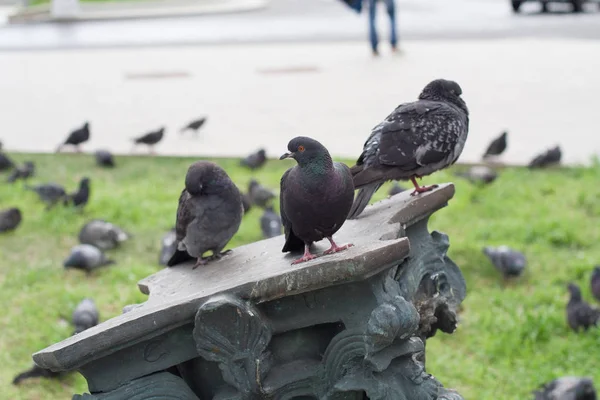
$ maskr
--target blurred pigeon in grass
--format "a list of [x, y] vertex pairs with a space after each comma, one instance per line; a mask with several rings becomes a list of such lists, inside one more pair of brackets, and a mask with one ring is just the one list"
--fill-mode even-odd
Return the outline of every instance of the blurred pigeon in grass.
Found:
[[[168, 266], [173, 266], [196, 257], [196, 263], [193, 268], [203, 265], [212, 260], [220, 258], [232, 250], [223, 252], [224, 248], [238, 230], [242, 220], [243, 208], [240, 192], [225, 171], [216, 164], [205, 161], [198, 161], [191, 165], [186, 173], [185, 186], [180, 195], [176, 222], [176, 237], [178, 244], [177, 250], [168, 262]], [[208, 251], [212, 251], [212, 256], [205, 258], [201, 257]]]
[[266, 208], [263, 214], [260, 219], [261, 229], [263, 236], [265, 239], [274, 237], [282, 234], [282, 225], [280, 216], [276, 213], [274, 211], [272, 206]]
[[75, 130], [68, 136], [64, 143], [63, 143], [57, 147], [56, 152], [60, 152], [65, 145], [70, 145], [74, 146], [77, 152], [81, 152], [80, 145], [85, 142], [89, 140], [90, 136], [89, 122], [84, 122], [86, 123], [82, 127]]
[[500, 246], [496, 248], [488, 246], [483, 248], [483, 252], [490, 260], [497, 269], [503, 274], [504, 278], [515, 277], [521, 275], [526, 266], [526, 258], [522, 253], [505, 246]]
[[6, 232], [11, 231], [17, 228], [20, 224], [22, 220], [22, 213], [18, 208], [14, 207], [0, 211], [0, 232]]
[[99, 219], [95, 219], [86, 223], [81, 229], [78, 236], [80, 243], [92, 245], [102, 250], [108, 250], [118, 247], [123, 242], [129, 239], [129, 235], [121, 228], [107, 221]]
[[198, 119], [191, 122], [184, 127], [180, 130], [180, 133], [184, 133], [187, 130], [191, 130], [197, 135], [200, 128], [203, 126], [207, 119], [208, 118], [205, 117]]
[[5, 153], [0, 152], [0, 171], [5, 171], [13, 168], [15, 164], [14, 163]]
[[592, 274], [590, 283], [591, 289], [591, 291], [596, 300], [600, 301], [600, 266], [596, 266], [593, 271]]
[[93, 300], [89, 298], [85, 298], [77, 306], [74, 311], [72, 315], [72, 321], [75, 329], [73, 334], [77, 334], [82, 332], [92, 327], [97, 325], [99, 321], [99, 312]]
[[420, 187], [416, 180], [454, 164], [462, 152], [468, 135], [469, 121], [467, 105], [461, 97], [462, 89], [456, 82], [442, 79], [431, 81], [424, 89], [416, 102], [401, 104], [381, 123], [375, 127], [364, 145], [362, 153], [351, 170], [355, 187], [359, 190], [348, 218], [357, 218], [368, 204], [371, 198], [384, 182], [391, 180], [411, 180], [415, 188], [411, 196], [432, 190], [438, 186]]
[[23, 163], [23, 165], [15, 168], [11, 173], [7, 179], [7, 182], [12, 183], [18, 180], [27, 180], [35, 174], [35, 164], [31, 161], [27, 161]]
[[65, 373], [63, 372], [54, 372], [50, 370], [40, 367], [34, 364], [32, 368], [19, 374], [14, 377], [12, 381], [13, 385], [19, 385], [23, 381], [27, 379], [38, 378], [45, 378], [50, 379], [59, 377]]
[[65, 199], [67, 195], [65, 189], [61, 186], [57, 184], [53, 183], [47, 183], [34, 186], [25, 186], [25, 188], [29, 190], [34, 191], [43, 202], [47, 204], [46, 210], [48, 210], [60, 201]]
[[568, 325], [577, 333], [582, 327], [585, 332], [592, 326], [596, 326], [600, 318], [600, 310], [592, 307], [582, 299], [580, 287], [573, 283], [568, 283], [568, 289], [570, 293], [570, 298], [566, 308]]
[[489, 145], [486, 151], [483, 156], [484, 159], [491, 157], [498, 156], [502, 154], [506, 150], [507, 146], [507, 136], [508, 132], [504, 130], [501, 135], [493, 140]]
[[107, 150], [97, 150], [95, 153], [95, 157], [97, 165], [103, 167], [108, 167], [110, 168], [115, 166], [114, 158], [112, 153]]
[[78, 190], [72, 193], [65, 197], [65, 204], [69, 204], [73, 205], [77, 208], [83, 208], [88, 203], [90, 195], [90, 178], [85, 177], [80, 180]]
[[266, 155], [266, 151], [263, 149], [259, 149], [256, 153], [252, 153], [240, 161], [240, 165], [248, 168], [252, 170], [257, 169], [261, 167], [265, 164], [267, 160]]
[[317, 258], [309, 251], [312, 243], [327, 238], [332, 246], [324, 254], [334, 253], [349, 248], [352, 244], [338, 246], [332, 236], [341, 228], [352, 206], [354, 191], [350, 169], [343, 163], [333, 162], [327, 149], [320, 143], [312, 138], [304, 137], [296, 137], [287, 144], [289, 152], [282, 155], [279, 159], [291, 158], [297, 160], [297, 165], [287, 170], [281, 178], [280, 212], [285, 234], [285, 242], [282, 252], [299, 251], [304, 250], [304, 255], [292, 263], [295, 264]]
[[242, 201], [244, 212], [244, 214], [248, 213], [252, 207], [252, 201], [248, 194], [244, 193], [241, 193]]
[[552, 381], [541, 386], [538, 390], [534, 392], [535, 400], [596, 400], [597, 397], [593, 382], [590, 378], [582, 377], [576, 377], [568, 376], [555, 379]]
[[396, 182], [394, 182], [394, 184], [390, 188], [388, 192], [388, 196], [391, 197], [404, 191], [407, 190], [405, 187], [403, 187]]
[[159, 258], [159, 264], [166, 266], [171, 258], [175, 252], [177, 248], [177, 243], [175, 227], [168, 232], [164, 235], [161, 241], [161, 250]]
[[144, 144], [148, 146], [151, 154], [154, 154], [154, 146], [158, 143], [163, 139], [164, 135], [165, 128], [163, 127], [158, 130], [153, 132], [148, 133], [139, 137], [132, 139], [134, 143], [134, 147], [139, 144]]
[[263, 186], [256, 180], [252, 179], [249, 183], [248, 194], [252, 203], [257, 206], [264, 208], [270, 205], [272, 201], [276, 196], [274, 192]]
[[455, 173], [456, 176], [464, 178], [468, 180], [472, 183], [478, 185], [483, 185], [491, 183], [496, 179], [498, 175], [496, 171], [490, 167], [484, 166], [474, 166], [464, 171], [460, 171]]
[[71, 268], [85, 270], [88, 274], [95, 269], [116, 263], [112, 260], [108, 259], [101, 250], [94, 246], [86, 244], [81, 244], [72, 248], [70, 254], [63, 264], [65, 268]]
[[556, 146], [555, 148], [550, 149], [543, 153], [537, 156], [529, 163], [528, 168], [532, 169], [539, 168], [544, 168], [546, 167], [560, 164], [562, 153], [560, 147]]

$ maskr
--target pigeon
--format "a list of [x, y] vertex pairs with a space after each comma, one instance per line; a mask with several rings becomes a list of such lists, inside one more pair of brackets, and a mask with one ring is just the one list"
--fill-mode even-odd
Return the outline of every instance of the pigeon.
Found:
[[276, 213], [274, 211], [272, 206], [266, 208], [263, 214], [260, 219], [261, 229], [264, 238], [266, 239], [281, 235], [282, 233], [282, 225], [280, 216]]
[[276, 196], [273, 192], [260, 184], [256, 180], [252, 179], [249, 183], [248, 194], [252, 203], [253, 204], [263, 208], [267, 207]]
[[349, 215], [351, 219], [357, 218], [368, 204], [373, 194], [388, 180], [411, 180], [415, 188], [411, 195], [419, 194], [433, 189], [438, 186], [420, 187], [415, 179], [425, 176], [454, 164], [462, 152], [468, 135], [469, 119], [467, 105], [461, 97], [462, 89], [456, 82], [440, 79], [431, 82], [424, 88], [416, 102], [401, 104], [382, 122], [375, 127], [364, 145], [363, 150], [355, 165], [351, 168], [355, 187], [359, 190]]
[[71, 204], [78, 208], [83, 208], [88, 203], [90, 194], [90, 178], [85, 177], [80, 180], [78, 189], [76, 192], [72, 193], [65, 197], [65, 204]]
[[483, 252], [490, 260], [495, 267], [503, 274], [504, 278], [515, 277], [521, 275], [526, 266], [526, 259], [523, 254], [506, 246], [500, 246], [496, 248], [487, 246], [483, 248]]
[[81, 244], [72, 248], [69, 257], [64, 261], [63, 265], [66, 269], [71, 268], [84, 270], [89, 274], [92, 270], [115, 263], [113, 260], [107, 259], [103, 252], [96, 247], [88, 244]]
[[354, 187], [350, 169], [343, 163], [333, 162], [327, 149], [320, 143], [312, 138], [304, 137], [296, 137], [288, 143], [288, 152], [282, 155], [280, 159], [292, 158], [296, 160], [297, 165], [287, 170], [283, 175], [281, 179], [280, 212], [285, 235], [285, 242], [282, 252], [299, 251], [304, 250], [304, 255], [291, 264], [296, 264], [316, 258], [309, 250], [312, 243], [327, 238], [332, 246], [323, 254], [329, 254], [345, 250], [353, 244], [338, 246], [332, 236], [341, 228], [352, 206], [354, 194]]
[[108, 167], [110, 168], [115, 166], [114, 158], [113, 157], [112, 153], [107, 150], [97, 150], [95, 153], [95, 157], [97, 165], [103, 167]]
[[537, 156], [529, 163], [528, 168], [532, 169], [539, 168], [544, 168], [549, 166], [556, 165], [560, 163], [562, 154], [559, 145], [554, 148], [550, 149], [543, 153]]
[[600, 301], [600, 266], [596, 266], [593, 271], [592, 274], [590, 283], [591, 289], [591, 291], [594, 297], [599, 301]]
[[591, 326], [595, 326], [598, 322], [600, 318], [600, 310], [590, 306], [587, 302], [583, 301], [580, 288], [575, 283], [569, 283], [568, 287], [570, 294], [570, 298], [566, 308], [568, 325], [577, 333], [581, 327], [586, 332]]
[[20, 179], [26, 180], [33, 176], [35, 172], [35, 164], [31, 161], [26, 161], [23, 165], [14, 169], [11, 173], [7, 179], [7, 182], [11, 183], [15, 182]]
[[20, 224], [22, 220], [22, 214], [19, 208], [14, 207], [0, 211], [0, 233], [5, 232], [11, 231], [17, 228]]
[[148, 133], [139, 137], [133, 139], [134, 143], [134, 146], [138, 144], [144, 144], [149, 146], [151, 154], [154, 154], [154, 145], [161, 141], [164, 135], [165, 128], [163, 127], [158, 130], [153, 132]]
[[47, 204], [46, 210], [48, 210], [61, 200], [65, 199], [67, 195], [65, 189], [61, 186], [57, 184], [53, 183], [47, 183], [34, 186], [25, 186], [26, 189], [36, 192], [39, 197], [43, 202]]
[[70, 145], [75, 146], [77, 152], [81, 152], [80, 145], [85, 142], [89, 140], [90, 136], [89, 122], [85, 122], [85, 124], [81, 128], [74, 130], [62, 144], [57, 147], [56, 152], [60, 152], [65, 145]]
[[177, 248], [177, 243], [175, 227], [168, 232], [164, 235], [161, 241], [161, 250], [159, 260], [159, 264], [166, 266], [171, 258], [175, 252]]
[[[193, 269], [210, 261], [220, 258], [231, 251], [222, 252], [227, 244], [238, 230], [242, 220], [243, 208], [240, 192], [224, 170], [215, 164], [207, 161], [198, 161], [191, 165], [186, 173], [185, 186], [180, 195], [176, 221], [176, 228], [177, 250], [166, 265], [173, 266], [194, 257], [197, 261]], [[202, 255], [210, 249], [212, 256], [203, 259]]]
[[593, 382], [590, 378], [581, 377], [566, 376], [554, 380], [541, 386], [538, 390], [534, 392], [535, 400], [596, 400], [597, 398]]
[[455, 175], [461, 177], [465, 178], [474, 184], [478, 185], [482, 185], [492, 183], [496, 179], [498, 175], [496, 171], [490, 167], [484, 166], [474, 166], [465, 171], [455, 173]]
[[184, 133], [187, 130], [191, 130], [197, 135], [200, 128], [203, 126], [207, 119], [206, 117], [202, 117], [202, 118], [195, 120], [191, 122], [180, 130], [180, 133]]
[[38, 377], [47, 378], [56, 378], [62, 375], [65, 372], [54, 372], [48, 369], [45, 369], [34, 364], [32, 368], [28, 370], [21, 373], [14, 377], [13, 382], [12, 380], [13, 385], [18, 385], [24, 380], [32, 378], [40, 378]]
[[248, 168], [252, 170], [257, 169], [261, 167], [265, 164], [267, 160], [266, 155], [266, 151], [263, 149], [259, 149], [256, 153], [252, 153], [240, 161], [240, 165]]
[[118, 247], [123, 242], [129, 239], [129, 235], [121, 228], [107, 221], [99, 219], [95, 219], [86, 223], [81, 229], [78, 236], [80, 243], [92, 245], [101, 250], [108, 250]]
[[396, 182], [394, 182], [393, 186], [389, 189], [388, 194], [389, 197], [393, 196], [402, 192], [406, 190], [407, 189], [401, 186]]
[[5, 154], [1, 152], [0, 153], [0, 171], [3, 171], [11, 169], [14, 167], [14, 162]]
[[508, 132], [504, 130], [501, 135], [492, 141], [489, 145], [486, 151], [483, 156], [483, 160], [484, 159], [494, 156], [499, 156], [506, 150], [507, 146], [507, 136]]
[[248, 213], [252, 207], [252, 201], [248, 194], [242, 193], [241, 194], [242, 198], [242, 202], [244, 211], [244, 214]]
[[80, 333], [88, 329], [97, 325], [99, 321], [99, 312], [93, 300], [89, 298], [85, 298], [78, 304], [74, 311], [72, 315], [72, 321], [75, 328], [73, 335]]

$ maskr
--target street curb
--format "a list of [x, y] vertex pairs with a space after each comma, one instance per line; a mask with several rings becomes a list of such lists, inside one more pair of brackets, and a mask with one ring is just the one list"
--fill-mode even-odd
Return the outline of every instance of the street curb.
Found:
[[50, 4], [45, 4], [18, 9], [14, 14], [8, 16], [8, 22], [12, 24], [23, 23], [57, 22], [68, 22], [114, 20], [145, 18], [157, 18], [200, 15], [245, 12], [263, 9], [269, 4], [269, 0], [233, 0], [229, 1], [191, 0], [172, 1], [166, 0], [154, 0], [152, 1], [138, 1], [95, 3], [80, 3], [80, 13], [74, 16], [58, 18], [51, 15]]

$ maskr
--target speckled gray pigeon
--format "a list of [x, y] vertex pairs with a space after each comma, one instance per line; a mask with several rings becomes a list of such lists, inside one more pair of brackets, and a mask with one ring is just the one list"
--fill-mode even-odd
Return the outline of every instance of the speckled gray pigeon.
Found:
[[72, 322], [75, 328], [73, 335], [74, 334], [80, 333], [92, 327], [97, 325], [99, 321], [99, 312], [92, 298], [85, 298], [78, 304], [74, 311], [72, 315]]
[[[198, 161], [190, 166], [187, 172], [185, 180], [185, 187], [180, 195], [176, 223], [176, 236], [178, 243], [177, 250], [168, 262], [168, 266], [176, 265], [193, 257], [197, 260], [193, 268], [203, 265], [212, 260], [220, 258], [230, 251], [222, 252], [227, 244], [238, 230], [242, 220], [243, 208], [240, 192], [224, 170], [214, 163], [203, 161]], [[201, 256], [208, 251], [212, 251], [212, 255], [206, 259]]]
[[285, 172], [281, 179], [280, 212], [285, 235], [285, 244], [282, 251], [287, 252], [304, 250], [304, 255], [292, 263], [295, 264], [316, 258], [309, 250], [312, 243], [327, 238], [332, 246], [323, 253], [328, 254], [347, 249], [353, 244], [338, 246], [333, 239], [333, 235], [341, 228], [352, 206], [354, 189], [350, 169], [343, 163], [333, 162], [329, 153], [323, 145], [316, 140], [306, 137], [296, 137], [287, 144], [289, 152], [282, 155], [280, 159], [293, 158], [299, 163]]
[[0, 211], [0, 233], [5, 232], [11, 231], [17, 228], [20, 224], [22, 220], [22, 214], [19, 208], [14, 207]]
[[101, 250], [94, 246], [86, 244], [81, 244], [72, 248], [70, 254], [63, 264], [66, 269], [71, 268], [84, 270], [88, 273], [98, 268], [116, 263], [115, 262], [107, 258]]
[[535, 400], [597, 400], [596, 391], [592, 379], [585, 377], [566, 376], [555, 379], [550, 382], [543, 385], [536, 391], [534, 392]]
[[468, 135], [469, 119], [467, 105], [461, 97], [462, 90], [456, 82], [442, 79], [431, 81], [424, 89], [416, 102], [401, 104], [381, 123], [375, 127], [364, 145], [363, 150], [355, 165], [351, 169], [355, 187], [359, 190], [348, 218], [357, 218], [368, 204], [372, 196], [384, 182], [391, 180], [411, 180], [415, 188], [412, 195], [429, 191], [438, 186], [420, 187], [415, 179], [425, 176], [454, 164], [462, 152]]
[[129, 235], [121, 228], [107, 221], [99, 219], [95, 219], [86, 223], [81, 229], [78, 236], [80, 243], [92, 245], [102, 250], [109, 250], [117, 247], [122, 243], [129, 239]]
[[55, 152], [60, 152], [65, 145], [70, 145], [74, 146], [77, 152], [81, 152], [80, 145], [89, 140], [90, 136], [89, 122], [85, 122], [83, 127], [77, 129], [70, 133], [65, 142], [58, 146]]
[[38, 378], [45, 378], [49, 379], [56, 378], [61, 376], [66, 372], [54, 372], [48, 369], [43, 368], [38, 366], [34, 364], [31, 369], [25, 371], [15, 376], [12, 381], [13, 385], [19, 385], [23, 381], [27, 379]]
[[65, 200], [67, 195], [65, 189], [60, 185], [53, 183], [47, 183], [34, 186], [25, 186], [25, 188], [29, 190], [34, 191], [43, 202], [47, 205], [46, 209], [49, 209], [60, 201]]
[[282, 234], [282, 224], [280, 216], [274, 212], [273, 207], [267, 207], [262, 215], [260, 219], [261, 229], [263, 236], [265, 239], [274, 237]]
[[177, 240], [176, 236], [175, 227], [169, 231], [162, 237], [161, 244], [161, 249], [159, 257], [159, 265], [163, 265], [166, 266], [171, 258], [175, 252], [177, 248]]
[[503, 131], [500, 136], [496, 138], [490, 143], [483, 156], [484, 159], [491, 157], [498, 156], [502, 154], [506, 150], [507, 146], [507, 137], [508, 131]]
[[579, 286], [573, 283], [568, 283], [568, 289], [570, 293], [570, 298], [566, 308], [567, 320], [569, 327], [577, 333], [582, 328], [585, 332], [592, 326], [596, 326], [600, 319], [600, 310], [596, 308], [591, 307], [588, 303], [583, 300]]
[[595, 266], [594, 270], [593, 270], [590, 282], [591, 291], [596, 300], [600, 301], [600, 266]]
[[496, 248], [489, 246], [485, 246], [482, 251], [490, 260], [494, 266], [502, 273], [505, 278], [514, 277], [521, 275], [527, 265], [526, 258], [521, 252], [512, 249], [507, 246], [500, 246]]

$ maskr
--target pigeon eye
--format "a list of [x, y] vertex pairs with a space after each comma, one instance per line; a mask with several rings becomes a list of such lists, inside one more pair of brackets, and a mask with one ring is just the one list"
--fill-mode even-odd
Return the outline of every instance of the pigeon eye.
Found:
[[304, 152], [305, 149], [303, 145], [299, 145], [301, 146], [298, 146], [298, 151], [300, 152]]

